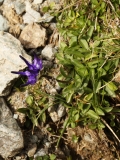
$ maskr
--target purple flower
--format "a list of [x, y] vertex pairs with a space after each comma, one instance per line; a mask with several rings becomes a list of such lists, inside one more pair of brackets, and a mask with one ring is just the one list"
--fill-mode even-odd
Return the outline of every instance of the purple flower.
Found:
[[27, 76], [27, 78], [28, 78], [26, 83], [21, 86], [26, 86], [30, 84], [32, 85], [36, 83], [38, 74], [39, 74], [39, 72], [42, 68], [42, 60], [37, 57], [35, 53], [34, 58], [32, 62], [32, 64], [25, 59], [24, 57], [20, 56], [21, 59], [24, 60], [24, 61], [27, 65], [28, 66], [28, 70], [24, 71], [18, 71], [20, 72], [13, 71], [10, 73], [19, 74], [23, 76]]
[[42, 60], [38, 58], [36, 54], [34, 54], [34, 58], [32, 62], [32, 64], [25, 59], [25, 58], [20, 55], [20, 57], [27, 65], [29, 70], [34, 71], [40, 71], [42, 68]]

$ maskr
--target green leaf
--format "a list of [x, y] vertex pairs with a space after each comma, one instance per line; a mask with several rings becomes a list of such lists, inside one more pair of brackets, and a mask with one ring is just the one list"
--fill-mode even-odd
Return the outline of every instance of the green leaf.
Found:
[[53, 154], [49, 154], [50, 160], [55, 160], [56, 159], [56, 155]]
[[107, 87], [112, 91], [116, 91], [118, 89], [116, 85], [112, 82], [108, 82], [110, 83], [107, 83]]
[[27, 108], [19, 108], [17, 111], [21, 113], [25, 114], [30, 110]]
[[95, 40], [93, 44], [90, 46], [93, 48], [98, 47], [100, 43], [100, 41], [96, 40]]
[[86, 114], [90, 117], [94, 119], [99, 119], [99, 118], [98, 114], [93, 111], [94, 110], [89, 110]]
[[93, 33], [94, 27], [95, 26], [90, 26], [90, 27], [87, 33], [87, 38], [88, 36], [87, 41], [89, 41]]
[[86, 48], [84, 49], [89, 50], [89, 47], [87, 41], [84, 39], [80, 39], [80, 43], [81, 47]]
[[79, 137], [78, 137], [75, 135], [72, 136], [72, 140], [74, 143], [78, 143]]
[[87, 94], [84, 98], [84, 101], [88, 101], [93, 97], [93, 93], [91, 93]]
[[26, 99], [26, 102], [30, 107], [33, 103], [33, 97], [32, 96], [28, 96]]
[[96, 107], [96, 111], [98, 115], [102, 115], [102, 116], [106, 114], [102, 111], [103, 110], [99, 108], [101, 107], [97, 108]]
[[108, 113], [112, 111], [113, 109], [113, 107], [104, 107], [103, 110]]
[[105, 88], [105, 89], [110, 96], [112, 97], [116, 97], [116, 96], [115, 92], [111, 90], [107, 85]]

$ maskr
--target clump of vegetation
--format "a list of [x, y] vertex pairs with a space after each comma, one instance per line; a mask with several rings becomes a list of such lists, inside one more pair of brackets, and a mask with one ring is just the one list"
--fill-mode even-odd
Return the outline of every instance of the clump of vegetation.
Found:
[[[78, 0], [66, 1], [61, 4], [61, 10], [56, 12], [57, 25], [60, 36], [60, 45], [59, 52], [56, 56], [61, 66], [59, 75], [57, 79], [62, 90], [59, 96], [61, 97], [58, 102], [62, 103], [67, 109], [67, 114], [63, 129], [60, 135], [62, 135], [66, 127], [75, 127], [79, 125], [87, 125], [94, 130], [96, 128], [101, 129], [105, 127], [105, 125], [115, 127], [115, 126], [119, 127], [120, 118], [117, 117], [119, 112], [120, 112], [120, 108], [116, 106], [118, 93], [118, 84], [114, 81], [116, 72], [119, 70], [120, 52], [120, 24], [119, 20], [120, 14], [119, 8], [120, 2], [119, 0], [111, 0], [106, 1], [100, 0], [83, 0], [76, 1]], [[35, 127], [38, 123], [38, 118], [42, 116], [42, 121], [45, 122], [46, 117], [45, 110], [49, 107], [48, 100], [48, 95], [41, 98], [39, 102], [36, 103], [36, 99], [35, 96], [43, 95], [36, 90], [33, 98], [32, 96], [27, 98], [27, 102], [30, 108], [24, 109], [28, 116], [32, 121]], [[42, 110], [38, 107], [33, 106], [41, 105], [43, 107]], [[106, 121], [111, 122], [107, 125]]]

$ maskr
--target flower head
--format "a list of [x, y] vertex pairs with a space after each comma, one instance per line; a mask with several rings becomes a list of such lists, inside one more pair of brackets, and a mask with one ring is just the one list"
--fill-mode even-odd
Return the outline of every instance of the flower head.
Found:
[[13, 71], [10, 73], [19, 74], [23, 76], [27, 76], [27, 78], [28, 78], [26, 83], [21, 86], [26, 86], [30, 84], [35, 84], [37, 80], [37, 75], [38, 77], [39, 72], [42, 68], [42, 60], [37, 57], [35, 53], [34, 58], [32, 62], [32, 64], [25, 59], [24, 57], [20, 56], [21, 59], [27, 64], [28, 68], [26, 71], [18, 71], [20, 72]]
[[36, 54], [34, 54], [34, 58], [32, 62], [32, 64], [25, 59], [25, 58], [20, 55], [20, 57], [27, 65], [29, 70], [34, 71], [40, 71], [42, 68], [42, 60], [38, 58]]

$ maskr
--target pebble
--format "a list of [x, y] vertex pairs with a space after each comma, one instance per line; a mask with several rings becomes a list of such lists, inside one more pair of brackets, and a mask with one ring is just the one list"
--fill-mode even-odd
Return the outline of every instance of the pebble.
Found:
[[41, 19], [40, 22], [51, 22], [51, 21], [54, 17], [49, 14], [50, 13], [45, 13]]
[[34, 0], [33, 3], [36, 4], [40, 4], [44, 1], [42, 0]]
[[16, 12], [18, 15], [22, 14], [25, 10], [26, 5], [24, 5], [26, 4], [20, 1], [15, 1], [14, 5]]
[[58, 107], [57, 112], [59, 118], [63, 117], [66, 113], [66, 109], [61, 103]]
[[33, 143], [37, 143], [38, 141], [38, 137], [36, 135], [32, 135], [30, 141]]
[[41, 55], [48, 60], [53, 60], [54, 58], [54, 56], [56, 52], [55, 48], [51, 47], [53, 46], [49, 44], [50, 45], [46, 45], [44, 49], [42, 51]]
[[9, 24], [7, 20], [6, 21], [6, 17], [5, 19], [1, 14], [0, 17], [0, 30], [3, 31], [7, 31], [9, 28]]
[[37, 144], [31, 144], [31, 145], [27, 153], [28, 157], [33, 157], [37, 149]]
[[19, 39], [22, 44], [25, 48], [35, 48], [40, 47], [45, 45], [46, 39], [46, 29], [39, 25], [35, 23], [31, 24], [30, 24], [25, 27], [21, 33]]
[[43, 149], [38, 150], [36, 153], [35, 155], [34, 153], [34, 158], [41, 156], [44, 156], [49, 153], [48, 152], [47, 150], [42, 148]]
[[26, 2], [26, 12], [23, 16], [23, 21], [25, 22], [23, 23], [30, 24], [34, 22], [39, 22], [41, 18], [41, 17], [40, 13], [31, 8], [31, 4], [27, 1]]

